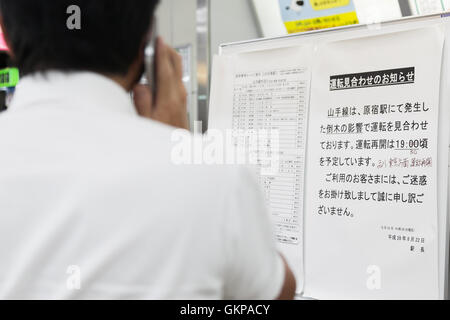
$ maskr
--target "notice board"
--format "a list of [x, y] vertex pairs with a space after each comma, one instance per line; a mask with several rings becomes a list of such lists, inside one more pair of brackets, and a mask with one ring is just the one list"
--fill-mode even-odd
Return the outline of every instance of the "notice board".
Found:
[[318, 299], [443, 299], [447, 297], [449, 246], [448, 191], [450, 101], [448, 92], [450, 25], [446, 15], [434, 15], [424, 17], [408, 18], [380, 24], [352, 26], [283, 37], [222, 45], [213, 65], [209, 130], [228, 130], [234, 138], [234, 147], [246, 149], [260, 170], [260, 179], [273, 220], [274, 232], [280, 248], [296, 274], [300, 296]]

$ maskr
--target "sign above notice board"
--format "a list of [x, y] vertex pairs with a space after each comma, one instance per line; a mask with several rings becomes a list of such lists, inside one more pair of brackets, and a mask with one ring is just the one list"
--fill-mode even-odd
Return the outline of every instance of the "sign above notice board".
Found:
[[352, 0], [306, 0], [302, 1], [292, 0], [279, 0], [281, 14], [288, 33], [295, 33], [315, 30], [342, 26], [358, 24], [359, 22], [355, 8]]

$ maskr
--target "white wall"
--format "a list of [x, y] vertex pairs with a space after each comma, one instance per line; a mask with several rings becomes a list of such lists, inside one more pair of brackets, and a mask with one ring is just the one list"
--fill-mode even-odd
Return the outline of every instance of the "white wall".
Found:
[[169, 44], [174, 47], [189, 45], [192, 46], [191, 72], [192, 90], [190, 93], [190, 107], [189, 114], [192, 126], [193, 121], [197, 119], [197, 79], [196, 75], [197, 65], [196, 24], [196, 14], [197, 0], [161, 0], [156, 14], [158, 23], [158, 31], [161, 37]]
[[262, 35], [259, 29], [259, 25], [253, 10], [251, 0], [210, 0], [210, 41], [212, 54], [217, 54], [219, 45], [223, 43], [233, 42], [258, 38], [262, 36]]
[[[197, 99], [198, 99], [197, 76], [197, 18], [196, 14], [197, 4], [197, 0], [161, 0], [157, 11], [158, 27], [158, 32], [165, 40], [169, 44], [175, 47], [189, 44], [192, 45], [192, 60], [191, 64], [192, 76], [192, 87], [191, 98], [192, 104], [190, 110], [191, 124], [199, 117]], [[261, 36], [259, 29], [257, 20], [254, 15], [251, 0], [210, 0], [209, 16], [210, 18], [210, 50], [211, 57], [218, 52], [219, 45], [223, 43], [254, 39]]]
[[282, 20], [281, 13], [278, 1], [264, 0], [252, 0], [258, 19], [261, 21], [260, 26], [262, 33], [265, 37], [273, 37], [285, 35], [287, 32]]
[[156, 14], [158, 19], [159, 33], [167, 42], [174, 46], [184, 45], [190, 43], [195, 45], [196, 37], [196, 0], [161, 0]]
[[354, 2], [358, 17], [361, 24], [374, 23], [401, 18], [402, 16], [400, 6], [397, 0], [353, 0]]
[[[263, 36], [259, 30], [259, 25], [254, 13], [251, 0], [210, 0], [210, 42], [212, 54], [216, 54], [220, 44], [228, 42], [234, 42], [244, 40], [254, 39]], [[157, 12], [159, 31], [160, 35], [164, 38], [173, 46], [184, 45], [190, 43], [196, 48], [196, 0], [162, 0]], [[277, 0], [269, 0], [272, 2], [277, 2]]]

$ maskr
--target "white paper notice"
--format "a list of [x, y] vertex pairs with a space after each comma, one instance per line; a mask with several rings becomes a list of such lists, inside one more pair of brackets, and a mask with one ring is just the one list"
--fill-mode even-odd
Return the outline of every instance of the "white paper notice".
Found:
[[440, 73], [442, 60], [443, 34], [437, 27], [326, 44], [317, 49], [312, 83], [307, 164], [305, 224], [305, 295], [320, 299], [435, 299], [439, 298], [438, 279], [437, 144]]
[[[254, 158], [261, 169], [260, 179], [273, 220], [275, 235], [281, 251], [286, 257], [297, 277], [299, 284], [303, 282], [303, 214], [305, 153], [311, 73], [309, 68], [312, 48], [290, 48], [279, 50], [241, 54], [224, 60], [228, 67], [215, 65], [215, 73], [221, 73], [220, 79], [231, 79], [232, 86], [227, 87], [219, 81], [214, 81], [214, 86], [220, 86], [220, 93], [213, 88], [211, 105], [214, 105], [213, 114], [223, 119], [211, 119], [211, 128], [232, 129], [235, 136], [234, 145], [240, 149], [249, 149], [250, 157]], [[277, 152], [276, 157], [266, 157], [262, 149], [247, 147], [255, 136], [261, 137], [261, 133], [272, 133], [264, 144]], [[224, 101], [228, 101], [223, 110], [217, 110]], [[233, 76], [224, 74], [231, 71]], [[303, 288], [299, 285], [299, 292]], [[224, 95], [224, 90], [229, 92]], [[223, 100], [219, 101], [220, 96]]]

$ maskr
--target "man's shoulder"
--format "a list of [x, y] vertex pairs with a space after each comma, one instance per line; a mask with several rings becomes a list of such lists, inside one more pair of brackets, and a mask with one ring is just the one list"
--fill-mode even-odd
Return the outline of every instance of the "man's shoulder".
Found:
[[126, 139], [121, 139], [121, 147], [117, 150], [128, 150], [129, 159], [134, 158], [134, 164], [138, 166], [143, 170], [165, 170], [172, 175], [178, 174], [182, 177], [188, 176], [196, 176], [198, 181], [201, 178], [209, 179], [212, 183], [217, 182], [229, 184], [235, 183], [239, 180], [253, 179], [255, 175], [254, 170], [242, 165], [227, 164], [220, 161], [212, 161], [206, 156], [208, 143], [204, 135], [194, 134], [187, 130], [176, 128], [151, 120], [143, 118], [131, 118], [122, 121], [123, 126], [125, 131]]
[[141, 135], [143, 139], [149, 136], [160, 136], [170, 137], [173, 133], [175, 131], [180, 129], [175, 128], [157, 121], [137, 116], [131, 117], [121, 117], [120, 121], [126, 129], [128, 134], [133, 135], [137, 138]]

